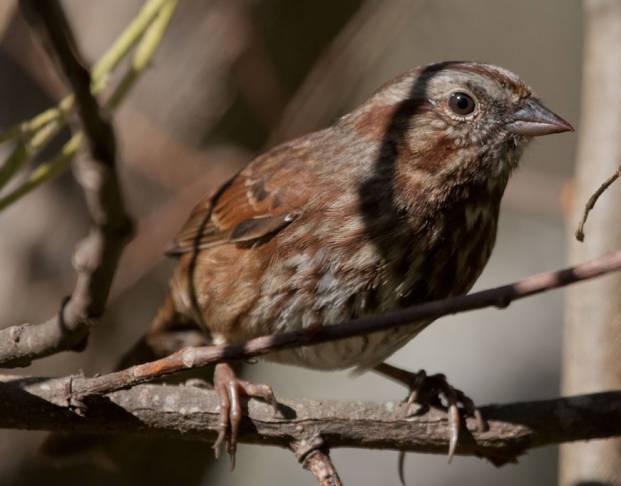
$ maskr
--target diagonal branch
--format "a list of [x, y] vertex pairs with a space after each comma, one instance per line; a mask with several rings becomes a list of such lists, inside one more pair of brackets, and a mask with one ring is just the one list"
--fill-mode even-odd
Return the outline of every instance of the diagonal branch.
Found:
[[116, 145], [113, 129], [91, 92], [91, 77], [82, 59], [61, 6], [57, 0], [42, 2], [34, 0], [22, 0], [21, 5], [32, 19], [42, 38], [47, 41], [55, 59], [72, 87], [82, 128], [89, 148], [90, 158], [82, 160], [77, 169], [78, 179], [83, 188], [92, 221], [92, 227], [87, 238], [80, 243], [74, 255], [74, 263], [77, 273], [77, 282], [72, 296], [66, 300], [58, 315], [41, 324], [14, 326], [0, 331], [0, 365], [5, 366], [26, 366], [34, 359], [50, 355], [63, 350], [77, 350], [84, 346], [94, 319], [100, 317], [103, 312], [112, 281], [121, 253], [132, 232], [132, 222], [125, 209], [116, 170]]
[[493, 306], [503, 309], [516, 300], [607, 274], [621, 269], [621, 249], [591, 261], [556, 271], [537, 274], [510, 284], [473, 293], [429, 302], [380, 315], [365, 317], [330, 326], [309, 328], [297, 331], [259, 337], [237, 345], [226, 345], [195, 347], [187, 347], [158, 360], [92, 378], [75, 378], [72, 389], [75, 397], [79, 398], [93, 394], [103, 394], [144, 383], [154, 379], [184, 370], [202, 367], [221, 361], [244, 360], [264, 355], [274, 351], [344, 339], [431, 320], [448, 315]]
[[[151, 437], [182, 437], [195, 440], [214, 441], [220, 428], [219, 401], [215, 391], [193, 386], [146, 385], [86, 399], [86, 407], [76, 409], [71, 397], [75, 376], [54, 379], [0, 376], [0, 428], [51, 430], [67, 432], [138, 434]], [[270, 406], [254, 399], [247, 403], [248, 416], [243, 419], [239, 437], [240, 442], [285, 447], [297, 450], [300, 444], [310, 443], [309, 451], [317, 450], [312, 445], [318, 441], [322, 447], [351, 447], [445, 454], [448, 447], [448, 422], [445, 412], [433, 409], [423, 415], [404, 418], [399, 403], [286, 400], [280, 400], [280, 414], [275, 417]], [[469, 419], [457, 449], [456, 454], [486, 457], [498, 465], [512, 460], [529, 449], [564, 442], [608, 437], [621, 435], [621, 392], [617, 391], [549, 400], [486, 406], [481, 408], [489, 423], [489, 430], [477, 433], [474, 421]], [[303, 461], [310, 456], [299, 450], [296, 454]]]

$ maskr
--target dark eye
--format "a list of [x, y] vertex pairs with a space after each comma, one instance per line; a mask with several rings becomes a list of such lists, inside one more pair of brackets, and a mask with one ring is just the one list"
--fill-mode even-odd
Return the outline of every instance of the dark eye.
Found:
[[473, 112], [475, 108], [475, 102], [470, 95], [463, 92], [455, 92], [450, 95], [449, 102], [449, 106], [454, 113], [462, 116], [467, 115]]

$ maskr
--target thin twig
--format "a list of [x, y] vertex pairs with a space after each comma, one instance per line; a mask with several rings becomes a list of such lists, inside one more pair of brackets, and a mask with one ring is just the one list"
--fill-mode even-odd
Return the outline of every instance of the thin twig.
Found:
[[590, 212], [594, 207], [599, 198], [608, 188], [612, 184], [621, 176], [621, 164], [618, 169], [607, 179], [599, 187], [591, 196], [586, 203], [582, 218], [575, 233], [576, 239], [581, 242], [584, 240], [584, 227]]
[[[114, 274], [122, 251], [132, 232], [132, 221], [125, 209], [120, 186], [116, 173], [116, 144], [112, 126], [104, 115], [91, 91], [91, 78], [80, 55], [72, 33], [61, 6], [57, 0], [42, 2], [34, 0], [22, 0], [21, 4], [33, 17], [43, 38], [49, 41], [56, 60], [72, 87], [83, 131], [90, 150], [90, 158], [83, 160], [77, 169], [80, 182], [83, 188], [92, 222], [90, 234], [78, 247], [74, 256], [74, 265], [77, 271], [77, 282], [72, 296], [66, 300], [58, 315], [42, 324], [31, 326], [26, 325], [9, 328], [0, 332], [0, 355], [5, 366], [26, 365], [34, 358], [49, 355], [61, 350], [76, 349], [83, 347], [93, 321], [103, 313]], [[80, 135], [76, 134], [71, 140], [79, 144]]]
[[[92, 71], [93, 91], [96, 94], [100, 93], [106, 86], [111, 73], [125, 57], [141, 38], [153, 20], [159, 12], [170, 0], [149, 0], [110, 48], [106, 52], [94, 66]], [[45, 125], [55, 121], [62, 121], [73, 106], [73, 95], [68, 95], [55, 107], [49, 109], [37, 115], [30, 120], [17, 124], [4, 132], [0, 133], [0, 143], [18, 137], [26, 138], [32, 136]]]
[[148, 66], [168, 26], [177, 5], [177, 0], [169, 0], [163, 4], [158, 14], [145, 32], [142, 40], [136, 49], [130, 68], [121, 81], [115, 91], [107, 102], [107, 106], [111, 109], [115, 109], [134, 85], [141, 74]]
[[[40, 377], [0, 376], [0, 428], [48, 430], [67, 432], [136, 434], [152, 437], [182, 437], [186, 439], [213, 441], [220, 430], [219, 400], [215, 391], [195, 386], [147, 385], [87, 399], [84, 407], [70, 398], [76, 377], [49, 379]], [[275, 416], [270, 406], [255, 399], [248, 401], [239, 434], [239, 442], [290, 448], [292, 444], [314, 441], [319, 430], [324, 446], [401, 450], [411, 452], [446, 454], [449, 438], [447, 416], [443, 411], [432, 409], [423, 415], [403, 418], [401, 402], [352, 402], [279, 399], [281, 413]], [[484, 457], [500, 464], [510, 461], [528, 449], [564, 442], [621, 436], [621, 392], [616, 391], [549, 400], [480, 407], [488, 421], [489, 429], [485, 432], [476, 431], [475, 419], [467, 419], [456, 454]]]
[[94, 394], [102, 394], [139, 384], [184, 370], [202, 367], [221, 361], [246, 360], [280, 350], [297, 347], [312, 345], [364, 335], [393, 328], [415, 325], [447, 315], [493, 306], [501, 308], [507, 307], [512, 301], [607, 274], [621, 269], [621, 249], [591, 261], [557, 271], [541, 273], [514, 283], [466, 295], [437, 300], [379, 315], [360, 318], [335, 325], [308, 328], [303, 330], [259, 337], [240, 344], [197, 347], [188, 347], [161, 359], [97, 377], [89, 378], [75, 378], [73, 385], [75, 396], [82, 397]]
[[116, 157], [116, 144], [112, 126], [103, 114], [98, 102], [91, 92], [91, 76], [81, 55], [65, 14], [58, 0], [51, 0], [44, 2], [38, 2], [34, 0], [21, 0], [20, 4], [31, 15], [38, 34], [46, 43], [44, 44], [70, 84], [74, 95], [82, 127], [86, 135], [92, 157], [100, 163], [110, 167], [114, 166]]
[[[143, 53], [147, 50], [152, 57], [155, 48], [161, 39], [161, 27], [164, 23], [164, 30], [176, 5], [176, 0], [149, 0], [121, 35], [93, 68], [91, 87], [93, 94], [99, 94], [107, 86], [111, 73], [132, 48], [140, 41]], [[0, 190], [26, 164], [40, 152], [66, 124], [68, 116], [74, 107], [74, 96], [72, 93], [60, 101], [58, 105], [39, 114], [30, 120], [21, 123], [0, 134], [0, 143], [12, 139], [18, 139], [18, 144], [0, 170]], [[68, 167], [76, 151], [71, 150], [69, 141], [62, 150], [65, 154], [60, 154], [57, 158], [63, 159], [62, 163], [51, 162], [47, 165], [55, 170], [35, 171], [27, 181], [0, 199], [0, 210], [7, 207], [40, 185], [59, 174]], [[129, 87], [122, 83], [123, 87], [122, 94], [118, 88], [112, 96], [114, 103], [106, 105], [108, 109], [115, 108], [128, 92]], [[137, 69], [135, 65], [131, 69], [132, 83], [142, 74], [150, 59], [141, 54], [141, 68]], [[160, 36], [153, 35], [147, 36], [156, 22]]]

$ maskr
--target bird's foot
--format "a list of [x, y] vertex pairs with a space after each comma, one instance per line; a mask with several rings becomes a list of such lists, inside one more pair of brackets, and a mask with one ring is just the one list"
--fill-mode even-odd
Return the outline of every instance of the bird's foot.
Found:
[[431, 407], [438, 408], [446, 411], [448, 415], [449, 427], [449, 463], [453, 458], [458, 442], [461, 426], [461, 411], [466, 416], [475, 418], [477, 431], [485, 431], [488, 427], [480, 412], [469, 397], [463, 392], [450, 385], [443, 374], [428, 375], [422, 370], [414, 373], [383, 363], [374, 368], [377, 372], [407, 386], [411, 390], [406, 401], [405, 413], [407, 417], [425, 413]]
[[215, 368], [214, 375], [214, 387], [218, 395], [220, 404], [220, 430], [217, 438], [213, 446], [216, 458], [219, 458], [221, 444], [225, 443], [227, 452], [231, 459], [231, 469], [235, 468], [235, 456], [237, 444], [237, 438], [242, 416], [242, 410], [240, 400], [241, 394], [250, 397], [263, 399], [273, 407], [275, 414], [279, 408], [271, 387], [261, 384], [254, 384], [244, 380], [238, 379], [232, 368], [226, 363], [218, 363]]
[[462, 412], [466, 416], [475, 418], [477, 431], [487, 431], [487, 424], [472, 400], [465, 393], [451, 385], [443, 374], [427, 375], [423, 369], [415, 373], [411, 373], [410, 393], [406, 401], [406, 417], [425, 413], [431, 407], [439, 408], [447, 411], [449, 426], [449, 442], [448, 461], [452, 461], [459, 439], [462, 420], [460, 416]]

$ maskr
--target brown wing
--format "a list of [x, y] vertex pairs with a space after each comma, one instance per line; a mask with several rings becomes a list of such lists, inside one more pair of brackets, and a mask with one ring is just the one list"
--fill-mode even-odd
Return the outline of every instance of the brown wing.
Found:
[[287, 151], [282, 150], [258, 159], [226, 183], [213, 195], [200, 202], [193, 210], [189, 218], [176, 237], [172, 247], [167, 251], [168, 255], [178, 255], [222, 244], [252, 242], [273, 235], [296, 219], [308, 198], [308, 182], [311, 176], [301, 160], [288, 161], [278, 154], [286, 155]]

